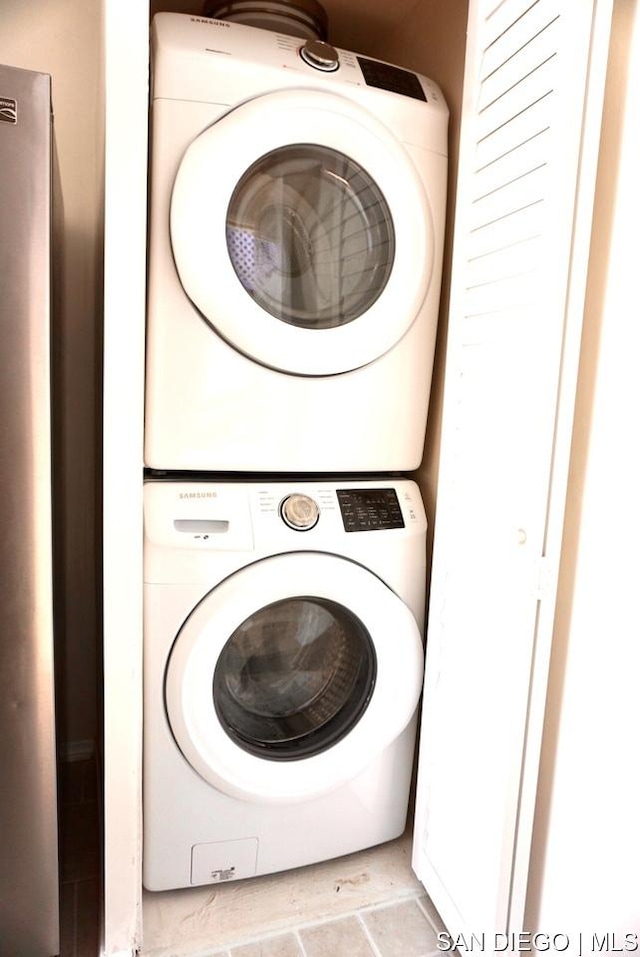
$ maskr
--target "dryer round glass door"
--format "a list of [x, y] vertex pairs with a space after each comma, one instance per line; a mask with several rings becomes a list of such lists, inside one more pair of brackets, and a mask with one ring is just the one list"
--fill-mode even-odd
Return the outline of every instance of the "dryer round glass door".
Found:
[[422, 685], [423, 653], [419, 627], [407, 606], [374, 574], [345, 558], [305, 551], [266, 558], [236, 572], [207, 594], [188, 617], [176, 638], [166, 670], [165, 693], [168, 718], [175, 740], [188, 761], [207, 782], [232, 796], [263, 802], [288, 802], [310, 798], [330, 790], [353, 777], [402, 733], [415, 712]]
[[392, 215], [381, 191], [368, 173], [345, 155], [321, 146], [302, 145], [279, 148], [257, 160], [244, 174], [232, 194], [227, 217], [227, 244], [231, 263], [240, 282], [256, 303], [276, 318], [303, 328], [328, 329], [349, 323], [367, 311], [382, 294], [393, 268], [395, 244]]
[[238, 351], [268, 367], [299, 375], [330, 375], [358, 368], [387, 353], [411, 327], [428, 293], [433, 261], [433, 225], [427, 197], [412, 159], [390, 130], [360, 106], [335, 94], [293, 90], [264, 95], [236, 107], [196, 137], [184, 153], [173, 186], [170, 216], [170, 235], [175, 264], [184, 292], [212, 328]]

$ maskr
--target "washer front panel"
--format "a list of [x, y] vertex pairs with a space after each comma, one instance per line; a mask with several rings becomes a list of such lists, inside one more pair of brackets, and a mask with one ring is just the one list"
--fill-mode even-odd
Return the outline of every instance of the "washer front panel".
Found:
[[[266, 94], [235, 108], [199, 135], [186, 149], [173, 186], [170, 220], [171, 241], [175, 263], [184, 291], [218, 334], [242, 353], [268, 367], [300, 375], [330, 375], [358, 368], [383, 355], [408, 331], [424, 302], [431, 280], [434, 241], [431, 211], [417, 171], [406, 150], [389, 129], [357, 105], [336, 94], [294, 90]], [[263, 275], [263, 307], [246, 287], [237, 255], [228, 247], [239, 240], [229, 232], [244, 227], [227, 219], [234, 194], [245, 173], [273, 152], [316, 147], [346, 158], [352, 169], [358, 169], [364, 197], [390, 214], [387, 227], [379, 214], [357, 209], [357, 188], [351, 188], [352, 216], [365, 228], [358, 247], [355, 235], [348, 235], [345, 256], [336, 258], [328, 246], [329, 261], [322, 269], [340, 269], [338, 287], [362, 304], [365, 311], [351, 310], [351, 320], [314, 328], [309, 305], [299, 308], [304, 321], [296, 326], [290, 304], [282, 306], [283, 318], [276, 316], [278, 293], [276, 279]], [[305, 256], [320, 270], [319, 251], [330, 239], [328, 228], [320, 229], [323, 210], [312, 190], [307, 190], [303, 201], [292, 187], [297, 175], [295, 169], [281, 187], [279, 200], [284, 210], [293, 209], [287, 242], [297, 255], [287, 257], [287, 272], [307, 270], [304, 281], [297, 281], [297, 295], [311, 303], [313, 282], [318, 282], [318, 301], [325, 297], [330, 276], [309, 271]], [[375, 268], [379, 292], [370, 303], [355, 280], [347, 276], [348, 254], [362, 271]], [[265, 249], [277, 247], [266, 223], [263, 237], [244, 229], [246, 241], [254, 246], [249, 271], [256, 271], [256, 246], [266, 255]], [[334, 191], [349, 194], [349, 183], [335, 180], [339, 170], [319, 167], [319, 176], [334, 180]], [[387, 246], [379, 262], [366, 244], [373, 237]], [[269, 192], [274, 205], [278, 194], [277, 183]], [[378, 225], [368, 224], [367, 215], [375, 216]], [[291, 290], [291, 276], [284, 284]]]
[[[266, 558], [240, 569], [212, 590], [196, 607], [179, 632], [167, 666], [165, 686], [166, 705], [171, 730], [185, 758], [206, 781], [227, 794], [256, 802], [278, 803], [308, 799], [329, 791], [353, 777], [401, 733], [413, 716], [420, 694], [423, 666], [421, 633], [411, 611], [379, 578], [356, 563], [326, 553], [297, 552]], [[349, 731], [324, 750], [296, 760], [276, 761], [251, 753], [228, 733], [214, 704], [213, 677], [228, 640], [251, 616], [270, 605], [307, 596], [340, 607], [361, 624], [374, 648], [377, 670], [370, 700]]]

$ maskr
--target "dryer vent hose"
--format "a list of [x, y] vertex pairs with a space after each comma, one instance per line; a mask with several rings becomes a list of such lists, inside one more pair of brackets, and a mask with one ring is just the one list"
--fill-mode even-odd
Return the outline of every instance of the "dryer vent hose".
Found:
[[325, 10], [318, 0], [207, 0], [204, 6], [203, 15], [214, 19], [230, 21], [307, 39], [318, 39], [326, 42], [328, 35], [328, 18]]

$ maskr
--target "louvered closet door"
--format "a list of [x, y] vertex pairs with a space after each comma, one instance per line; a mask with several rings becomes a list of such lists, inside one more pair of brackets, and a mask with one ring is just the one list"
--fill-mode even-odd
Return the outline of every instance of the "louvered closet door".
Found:
[[471, 0], [467, 48], [443, 428], [430, 607], [413, 865], [452, 933], [503, 933], [522, 929], [568, 461], [611, 2], [544, 0]]

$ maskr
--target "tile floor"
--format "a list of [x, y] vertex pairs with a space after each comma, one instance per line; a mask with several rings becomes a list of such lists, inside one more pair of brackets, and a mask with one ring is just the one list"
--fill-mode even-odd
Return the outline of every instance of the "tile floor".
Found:
[[[172, 957], [188, 953], [196, 957], [429, 957], [439, 954], [437, 933], [445, 930], [437, 913], [410, 870], [410, 833], [397, 841], [344, 858], [283, 874], [228, 885], [221, 910], [211, 915], [218, 930], [213, 933], [202, 927], [211, 944], [189, 939], [188, 922], [173, 900], [174, 917], [170, 923], [162, 913], [159, 922], [167, 933], [169, 923], [176, 924], [177, 938], [166, 947], [161, 945], [142, 952], [150, 957]], [[100, 923], [101, 873], [98, 780], [95, 760], [67, 762], [60, 767], [61, 937], [61, 957], [99, 957]], [[223, 912], [236, 928], [242, 918], [266, 905], [271, 920], [242, 920], [246, 939], [234, 932], [227, 935], [228, 944], [216, 943]], [[178, 901], [195, 900], [196, 891], [176, 892]], [[201, 921], [204, 908], [197, 909]], [[342, 889], [340, 903], [335, 896]], [[150, 895], [158, 899], [171, 895]]]
[[210, 957], [429, 957], [440, 953], [437, 934], [443, 927], [428, 898], [424, 895], [419, 898], [364, 909], [341, 918], [302, 926], [284, 934], [273, 935], [228, 949], [212, 951]]
[[411, 868], [412, 833], [408, 831], [397, 840], [343, 857], [290, 871], [219, 885], [155, 893], [146, 891], [143, 897], [144, 941], [140, 957], [429, 957], [440, 953], [437, 934], [445, 929]]
[[98, 775], [95, 759], [61, 763], [59, 770], [60, 840], [60, 924], [61, 946], [60, 957], [99, 957], [101, 876], [98, 786]]

